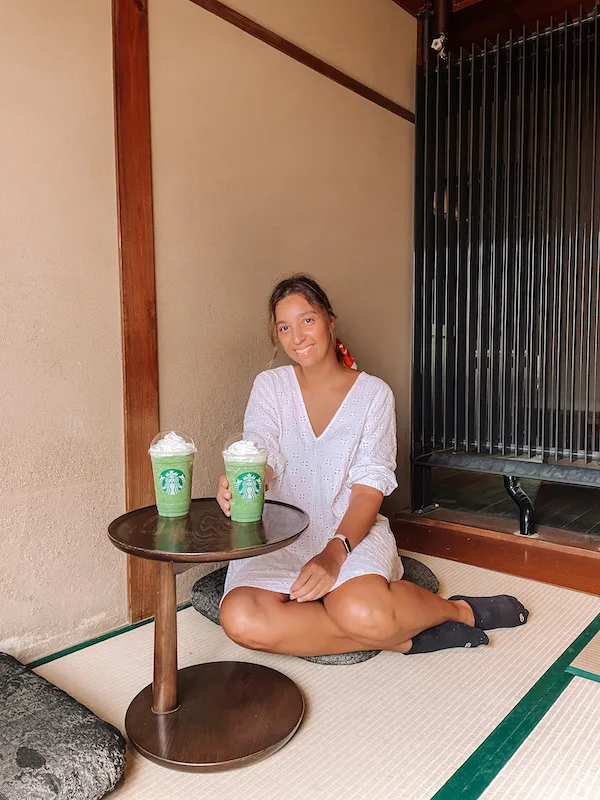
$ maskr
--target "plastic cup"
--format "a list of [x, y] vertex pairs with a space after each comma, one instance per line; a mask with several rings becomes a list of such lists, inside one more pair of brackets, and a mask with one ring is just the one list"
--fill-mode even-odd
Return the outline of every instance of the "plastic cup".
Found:
[[267, 451], [255, 442], [256, 452], [247, 452], [233, 453], [229, 450], [231, 445], [242, 440], [247, 441], [254, 441], [247, 433], [245, 438], [241, 435], [234, 436], [227, 442], [223, 451], [225, 470], [231, 494], [230, 508], [231, 520], [235, 522], [257, 522], [262, 518], [264, 503], [265, 478], [267, 459]]
[[159, 516], [168, 517], [179, 517], [186, 516], [189, 512], [191, 501], [191, 492], [193, 472], [193, 464], [196, 448], [192, 439], [180, 431], [164, 431], [156, 435], [151, 444], [149, 451], [152, 463], [157, 508]]
[[234, 526], [232, 526], [232, 543], [235, 548], [241, 549], [258, 546], [266, 542], [260, 521], [243, 523], [239, 522]]

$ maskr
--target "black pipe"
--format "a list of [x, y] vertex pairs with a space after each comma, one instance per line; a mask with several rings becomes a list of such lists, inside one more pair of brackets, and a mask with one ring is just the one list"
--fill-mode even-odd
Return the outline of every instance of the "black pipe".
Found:
[[451, 0], [433, 0], [434, 14], [433, 34], [434, 34], [431, 44], [432, 49], [440, 56], [445, 58], [447, 54], [448, 40], [448, 26]]
[[535, 509], [531, 500], [521, 486], [519, 478], [511, 475], [504, 477], [504, 485], [507, 492], [513, 501], [518, 505], [520, 513], [520, 535], [532, 536], [535, 532], [534, 525], [534, 515]]
[[450, 8], [450, 0], [434, 0], [434, 34], [440, 35], [441, 33], [448, 34], [448, 23]]

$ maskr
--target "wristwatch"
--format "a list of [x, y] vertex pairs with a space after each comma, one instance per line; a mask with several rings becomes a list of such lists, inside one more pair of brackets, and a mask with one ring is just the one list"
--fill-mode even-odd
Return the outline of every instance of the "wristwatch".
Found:
[[340, 539], [343, 543], [346, 549], [347, 554], [351, 554], [352, 548], [349, 541], [347, 537], [341, 534], [337, 533], [331, 538], [334, 539]]

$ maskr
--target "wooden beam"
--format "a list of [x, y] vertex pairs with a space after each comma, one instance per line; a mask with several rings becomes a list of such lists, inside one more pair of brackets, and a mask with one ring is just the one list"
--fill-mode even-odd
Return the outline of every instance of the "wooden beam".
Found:
[[[122, 334], [126, 503], [127, 511], [154, 503], [152, 474], [147, 450], [150, 442], [159, 429], [158, 378], [151, 166], [147, 0], [113, 0], [113, 45], [115, 124]], [[156, 582], [156, 562], [127, 556], [127, 569], [129, 619], [136, 622], [153, 614]]]
[[366, 99], [412, 123], [416, 120], [413, 113], [402, 106], [362, 83], [350, 77], [336, 68], [231, 8], [218, 0], [190, 0], [195, 4], [302, 64]]
[[483, 0], [453, 0], [452, 6], [453, 8], [453, 12], [456, 12], [478, 3]]
[[421, 3], [421, 0], [393, 0], [395, 3], [406, 11], [414, 16], [416, 16], [421, 9], [424, 4], [424, 0]]
[[392, 526], [399, 548], [426, 554], [569, 588], [600, 595], [600, 552], [595, 548], [580, 547], [536, 538], [522, 537], [436, 518], [420, 517], [407, 513], [397, 514]]

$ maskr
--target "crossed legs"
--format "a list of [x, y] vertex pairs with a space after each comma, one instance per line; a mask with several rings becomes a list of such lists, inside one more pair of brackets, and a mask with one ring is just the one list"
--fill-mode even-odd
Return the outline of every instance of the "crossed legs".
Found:
[[411, 648], [412, 637], [421, 632], [448, 621], [460, 622], [472, 626], [474, 622], [473, 612], [467, 602], [446, 600], [406, 581], [388, 583], [381, 575], [365, 575], [348, 581], [327, 595], [322, 602], [297, 603], [284, 594], [248, 587], [239, 587], [228, 593], [222, 603], [220, 611], [221, 625], [231, 639], [248, 648], [276, 653], [303, 656], [344, 653], [368, 649], [383, 649], [406, 652]]

